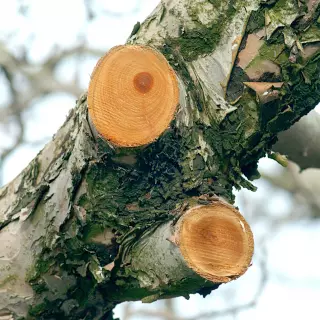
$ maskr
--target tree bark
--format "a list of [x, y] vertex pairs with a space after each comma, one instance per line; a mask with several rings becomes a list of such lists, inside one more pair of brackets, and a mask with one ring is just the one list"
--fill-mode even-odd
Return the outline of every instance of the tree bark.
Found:
[[[112, 319], [112, 308], [121, 301], [136, 300], [150, 301], [198, 292], [205, 295], [222, 283], [238, 277], [228, 273], [226, 281], [210, 282], [181, 255], [170, 226], [181, 222], [187, 212], [200, 205], [214, 206], [215, 201], [234, 203], [232, 188], [256, 189], [249, 180], [258, 177], [257, 161], [272, 149], [278, 133], [287, 129], [315, 106], [320, 99], [319, 80], [319, 1], [273, 0], [269, 1], [251, 0], [226, 1], [204, 0], [163, 0], [146, 21], [134, 29], [127, 44], [147, 45], [161, 51], [178, 76], [180, 99], [178, 111], [169, 128], [154, 142], [146, 146], [133, 148], [118, 148], [102, 139], [88, 123], [86, 94], [79, 99], [76, 106], [54, 138], [16, 179], [0, 190], [0, 319]], [[148, 254], [152, 248], [157, 253], [164, 249], [164, 268], [149, 267]], [[172, 249], [175, 263], [171, 263], [167, 256]], [[250, 235], [250, 230], [243, 225], [243, 233]], [[236, 237], [235, 244], [242, 242]]]

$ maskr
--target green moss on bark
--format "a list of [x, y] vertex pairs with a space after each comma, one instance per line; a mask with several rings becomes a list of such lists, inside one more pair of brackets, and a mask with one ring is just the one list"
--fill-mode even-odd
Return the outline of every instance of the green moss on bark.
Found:
[[[225, 9], [220, 11], [221, 14], [210, 26], [204, 25], [197, 21], [198, 13], [197, 9], [194, 13], [194, 21], [196, 21], [196, 27], [191, 29], [186, 29], [182, 28], [180, 34], [178, 38], [172, 38], [167, 40], [167, 41], [171, 47], [179, 51], [184, 60], [189, 61], [195, 60], [198, 56], [208, 54], [214, 50], [218, 44], [225, 29], [236, 13], [235, 5], [235, 1], [229, 1]], [[220, 7], [222, 1], [209, 1], [212, 5], [216, 5]]]

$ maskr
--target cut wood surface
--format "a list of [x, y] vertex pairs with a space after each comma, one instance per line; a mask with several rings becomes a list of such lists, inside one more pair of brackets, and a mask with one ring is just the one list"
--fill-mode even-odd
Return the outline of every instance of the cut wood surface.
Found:
[[125, 147], [141, 146], [152, 142], [167, 129], [174, 116], [179, 100], [179, 93], [176, 75], [162, 54], [147, 46], [128, 45], [114, 47], [99, 61], [93, 72], [88, 92], [88, 102], [89, 114], [98, 133], [114, 145]]
[[[214, 199], [207, 198], [207, 204], [196, 204], [192, 201], [176, 211], [176, 219], [164, 223], [143, 233], [138, 241], [126, 249], [122, 247], [114, 264], [113, 272], [120, 275], [135, 274], [140, 288], [149, 289], [148, 297], [144, 293], [135, 295], [134, 300], [142, 299], [146, 302], [154, 301], [155, 294], [158, 300], [172, 297], [172, 288], [179, 290], [188, 283], [189, 293], [197, 293], [199, 287], [215, 289], [221, 284], [236, 279], [247, 271], [252, 260], [254, 246], [252, 233], [249, 226], [242, 216], [235, 208], [220, 198]], [[126, 301], [130, 295], [131, 287], [126, 286], [121, 292], [118, 301]], [[129, 233], [124, 239], [122, 243], [129, 243], [133, 234]], [[121, 280], [126, 281], [125, 276]]]
[[191, 209], [185, 214], [181, 220], [178, 232], [178, 243], [183, 256], [190, 267], [201, 276], [215, 283], [224, 283], [239, 277], [248, 269], [252, 259], [254, 245], [253, 236], [249, 226], [243, 217], [234, 207], [219, 201], [219, 202], [209, 205], [195, 207]]

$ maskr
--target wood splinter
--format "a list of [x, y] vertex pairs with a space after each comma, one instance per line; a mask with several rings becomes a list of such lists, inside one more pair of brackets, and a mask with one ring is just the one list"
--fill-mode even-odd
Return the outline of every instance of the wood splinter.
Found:
[[147, 46], [126, 45], [112, 48], [105, 56], [100, 59], [92, 74], [88, 92], [88, 103], [89, 115], [95, 128], [101, 136], [114, 145], [122, 147], [134, 147], [149, 144], [159, 137], [168, 127], [174, 116], [179, 100], [179, 90], [175, 73], [161, 53]]

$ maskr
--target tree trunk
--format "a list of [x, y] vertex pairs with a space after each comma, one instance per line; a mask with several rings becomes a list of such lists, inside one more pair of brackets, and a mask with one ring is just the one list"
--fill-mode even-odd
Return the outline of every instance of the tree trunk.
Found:
[[[319, 81], [320, 55], [318, 18], [320, 1], [275, 0], [265, 1], [252, 0], [226, 1], [204, 0], [163, 0], [144, 23], [135, 27], [127, 44], [147, 45], [162, 53], [176, 73], [181, 98], [174, 119], [163, 133], [137, 143], [122, 145], [108, 136], [97, 124], [101, 112], [88, 120], [87, 94], [83, 95], [54, 138], [16, 179], [0, 190], [0, 319], [112, 319], [112, 309], [118, 303], [131, 300], [151, 301], [198, 292], [205, 295], [223, 283], [235, 279], [245, 272], [250, 264], [253, 246], [250, 228], [236, 209], [229, 205], [234, 202], [233, 187], [255, 189], [249, 180], [258, 177], [257, 161], [267, 153], [276, 141], [278, 133], [287, 129], [315, 106], [320, 99]], [[137, 79], [140, 90], [148, 90], [148, 75], [142, 74]], [[106, 56], [92, 75], [92, 84], [101, 73]], [[89, 108], [96, 104], [97, 97], [89, 101]]]

